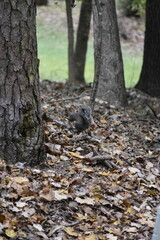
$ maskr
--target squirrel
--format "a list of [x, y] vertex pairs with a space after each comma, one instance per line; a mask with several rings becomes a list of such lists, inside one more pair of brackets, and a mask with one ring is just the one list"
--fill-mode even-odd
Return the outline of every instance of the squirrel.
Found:
[[94, 122], [91, 109], [89, 106], [83, 106], [79, 107], [79, 108], [77, 112], [73, 112], [73, 110], [69, 115], [68, 120], [72, 122], [74, 121], [75, 123], [75, 127], [78, 133], [79, 133], [85, 130], [94, 125]]

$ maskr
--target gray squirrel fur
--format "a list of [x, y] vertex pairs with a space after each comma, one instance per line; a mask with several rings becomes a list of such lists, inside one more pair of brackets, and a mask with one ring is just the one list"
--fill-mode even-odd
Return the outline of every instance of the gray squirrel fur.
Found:
[[91, 109], [89, 106], [83, 106], [79, 107], [77, 112], [73, 112], [73, 111], [69, 114], [69, 118], [68, 116], [69, 121], [75, 121], [75, 127], [77, 131], [77, 132], [81, 132], [87, 129], [92, 125], [94, 124], [94, 122]]

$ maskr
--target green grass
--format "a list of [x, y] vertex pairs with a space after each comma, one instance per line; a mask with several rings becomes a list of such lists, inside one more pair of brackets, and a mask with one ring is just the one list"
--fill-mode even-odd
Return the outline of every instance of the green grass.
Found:
[[[47, 29], [42, 25], [39, 24], [37, 27], [38, 45], [38, 54], [40, 61], [40, 79], [47, 79], [57, 81], [65, 81], [68, 75], [67, 64], [67, 36], [63, 33], [54, 32], [53, 30]], [[141, 68], [142, 60], [142, 53], [137, 54], [131, 53], [128, 49], [122, 48], [123, 55], [124, 67], [125, 81], [126, 87], [133, 87], [136, 83], [138, 81]], [[86, 66], [85, 73], [85, 77], [87, 82], [93, 82], [94, 69], [93, 50], [93, 45], [90, 40], [88, 49]]]
[[124, 48], [122, 48], [122, 52], [123, 58], [124, 69], [125, 83], [126, 87], [134, 87], [137, 82], [138, 82], [141, 70], [142, 62], [142, 52], [138, 53], [139, 54], [131, 52], [128, 50]]

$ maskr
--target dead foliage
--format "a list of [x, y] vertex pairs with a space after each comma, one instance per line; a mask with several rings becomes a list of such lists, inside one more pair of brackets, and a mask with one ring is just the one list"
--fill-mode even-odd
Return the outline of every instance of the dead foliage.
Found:
[[[149, 107], [145, 104], [146, 100], [157, 112], [159, 105], [158, 101], [133, 90], [128, 91], [129, 108], [118, 110], [102, 101], [97, 101], [93, 115], [96, 125], [94, 129], [90, 129], [79, 134], [76, 133], [74, 128], [68, 120], [68, 113], [71, 108], [76, 110], [81, 104], [88, 104], [90, 87], [81, 87], [68, 90], [67, 85], [60, 83], [52, 83], [47, 81], [42, 83], [43, 114], [45, 133], [45, 143], [47, 154], [47, 160], [40, 166], [32, 169], [19, 163], [14, 166], [8, 165], [1, 159], [0, 164], [0, 193], [0, 240], [11, 239], [39, 240], [43, 239], [66, 240], [120, 240], [124, 239], [145, 240], [151, 239], [156, 213], [156, 208], [159, 203], [160, 183], [159, 177], [160, 153], [160, 135], [159, 120], [153, 114]], [[71, 99], [60, 101], [60, 99], [73, 98]], [[76, 97], [81, 94], [81, 99]]]

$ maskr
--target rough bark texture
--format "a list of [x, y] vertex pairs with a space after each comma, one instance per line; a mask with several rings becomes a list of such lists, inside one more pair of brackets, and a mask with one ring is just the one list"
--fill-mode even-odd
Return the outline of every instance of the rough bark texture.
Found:
[[45, 5], [49, 4], [48, 3], [48, 0], [34, 0], [36, 1], [36, 5], [40, 6]]
[[81, 9], [80, 13], [78, 29], [77, 33], [77, 37], [75, 51], [75, 77], [77, 82], [81, 83], [85, 83], [84, 73], [85, 69], [86, 56], [87, 50], [87, 46], [89, 34], [91, 17], [92, 7], [92, 0], [84, 0], [81, 5]]
[[72, 4], [71, 0], [65, 0], [66, 2], [66, 8], [67, 20], [68, 36], [68, 72], [69, 78], [68, 80], [72, 83], [76, 82], [75, 81], [75, 68], [74, 51], [74, 30], [73, 26], [72, 11]]
[[[117, 21], [116, 11], [115, 6], [115, 0], [93, 0], [93, 18], [94, 32], [95, 68], [95, 75], [94, 84], [96, 88], [98, 82], [97, 96], [102, 99], [106, 101], [110, 104], [117, 106], [124, 106], [126, 103], [126, 98], [124, 82], [123, 66], [121, 50], [119, 36]], [[95, 90], [93, 86], [93, 94]]]
[[139, 82], [136, 86], [136, 88], [137, 88], [146, 93], [147, 93], [152, 96], [160, 98], [160, 1], [158, 0], [147, 0], [146, 5], [146, 29], [145, 34], [144, 49], [143, 64]]
[[35, 6], [35, 2], [32, 0], [24, 0], [26, 1], [18, 0], [1, 0], [0, 3], [0, 157], [8, 161], [13, 163], [21, 161], [33, 165], [38, 163], [44, 158], [43, 139], [43, 134], [40, 107], [39, 84], [37, 49], [36, 39]]

